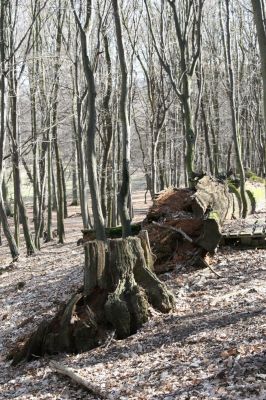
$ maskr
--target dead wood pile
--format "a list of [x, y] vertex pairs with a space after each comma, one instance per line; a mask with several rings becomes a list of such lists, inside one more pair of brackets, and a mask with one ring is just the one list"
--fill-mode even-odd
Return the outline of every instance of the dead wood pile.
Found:
[[149, 235], [151, 247], [156, 259], [154, 267], [157, 273], [164, 272], [175, 268], [177, 264], [184, 263], [191, 265], [201, 265], [208, 252], [213, 252], [217, 246], [221, 237], [221, 227], [226, 219], [231, 219], [233, 211], [233, 200], [226, 184], [207, 176], [205, 176], [196, 183], [195, 190], [186, 188], [182, 189], [170, 188], [158, 194], [143, 223], [143, 229], [147, 230]]

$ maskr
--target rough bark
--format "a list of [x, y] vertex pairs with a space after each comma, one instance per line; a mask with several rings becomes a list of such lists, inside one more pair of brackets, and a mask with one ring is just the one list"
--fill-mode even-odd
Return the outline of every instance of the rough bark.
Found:
[[174, 305], [174, 298], [163, 283], [158, 279], [148, 266], [146, 260], [151, 258], [146, 256], [150, 244], [146, 243], [144, 251], [142, 245], [145, 235], [141, 239], [137, 237], [129, 237], [125, 239], [110, 239], [106, 241], [89, 241], [85, 248], [84, 288], [82, 293], [76, 293], [51, 322], [43, 322], [20, 351], [13, 355], [13, 362], [16, 363], [25, 358], [29, 360], [47, 353], [52, 354], [60, 352], [76, 352], [87, 351], [102, 344], [107, 338], [110, 332], [114, 332], [116, 339], [122, 339], [136, 332], [149, 318], [149, 305], [164, 313], [170, 312]]

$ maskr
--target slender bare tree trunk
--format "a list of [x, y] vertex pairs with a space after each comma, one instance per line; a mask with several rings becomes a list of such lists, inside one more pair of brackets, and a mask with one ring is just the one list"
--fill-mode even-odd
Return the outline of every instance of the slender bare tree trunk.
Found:
[[85, 27], [83, 28], [74, 7], [73, 0], [70, 0], [75, 18], [80, 34], [83, 67], [88, 89], [88, 112], [87, 135], [87, 159], [88, 177], [91, 197], [95, 231], [97, 240], [105, 240], [105, 226], [102, 211], [99, 192], [99, 187], [97, 177], [97, 171], [96, 148], [95, 144], [96, 130], [96, 106], [95, 102], [96, 96], [96, 92], [93, 67], [89, 56], [87, 47], [89, 39], [89, 27], [92, 22], [91, 20], [93, 5], [93, 0], [87, 0], [87, 5], [86, 9], [87, 11]]
[[27, 214], [21, 191], [20, 159], [19, 150], [19, 139], [17, 129], [17, 87], [18, 83], [16, 77], [16, 60], [12, 56], [11, 65], [11, 73], [9, 82], [10, 86], [10, 104], [11, 124], [11, 128], [10, 132], [12, 141], [13, 155], [13, 168], [14, 190], [14, 194], [15, 194], [18, 211], [17, 219], [18, 218], [17, 224], [21, 221], [23, 227], [23, 231], [27, 249], [27, 254], [30, 255], [35, 253], [35, 247], [32, 240], [29, 227]]
[[0, 60], [1, 64], [0, 87], [0, 148], [0, 220], [2, 224], [3, 230], [9, 245], [10, 251], [14, 260], [18, 257], [19, 253], [16, 243], [9, 226], [5, 209], [5, 205], [3, 199], [2, 191], [2, 187], [4, 168], [3, 162], [5, 143], [5, 137], [6, 133], [5, 126], [5, 105], [6, 101], [5, 96], [6, 90], [5, 79], [5, 45], [6, 47], [5, 38], [5, 30], [6, 28], [5, 23], [6, 19], [5, 16], [6, 6], [6, 2], [1, 1], [0, 16]]
[[87, 182], [86, 184], [87, 173], [85, 161], [84, 142], [84, 135], [82, 131], [81, 114], [82, 102], [86, 95], [86, 91], [81, 95], [79, 88], [79, 79], [80, 81], [79, 73], [78, 50], [78, 34], [77, 32], [75, 43], [75, 59], [73, 71], [73, 126], [75, 133], [75, 141], [77, 152], [78, 169], [79, 191], [80, 204], [83, 224], [84, 229], [88, 229], [91, 225], [88, 208]]
[[[266, 131], [266, 17], [265, 0], [251, 0], [254, 14], [254, 18], [256, 26], [258, 38], [260, 52], [261, 60], [261, 71], [263, 83], [263, 95], [264, 115], [264, 119], [265, 133]], [[266, 179], [266, 135], [264, 135], [264, 139], [263, 144], [264, 148], [263, 155], [263, 160], [264, 176]], [[265, 195], [266, 197], [266, 190]]]
[[123, 153], [122, 170], [122, 182], [119, 194], [118, 195], [118, 206], [122, 227], [123, 237], [127, 237], [131, 234], [130, 217], [128, 207], [128, 200], [130, 192], [130, 131], [128, 115], [128, 74], [123, 41], [119, 7], [117, 0], [112, 0], [116, 32], [116, 36], [120, 66], [121, 74], [121, 82], [120, 105], [120, 117], [122, 132]]
[[103, 146], [104, 146], [102, 166], [101, 191], [101, 200], [103, 215], [106, 221], [107, 217], [107, 184], [108, 180], [112, 177], [107, 175], [110, 173], [110, 154], [113, 136], [112, 117], [110, 109], [110, 102], [112, 90], [112, 72], [111, 67], [112, 67], [110, 54], [109, 51], [109, 44], [107, 35], [104, 32], [103, 36], [105, 55], [107, 67], [107, 86], [103, 101], [104, 125], [105, 138]]
[[241, 139], [237, 117], [237, 112], [235, 94], [235, 80], [232, 62], [231, 40], [230, 5], [230, 0], [225, 0], [226, 8], [226, 41], [224, 39], [226, 64], [228, 76], [228, 93], [229, 97], [231, 114], [233, 135], [233, 139], [236, 155], [237, 160], [237, 164], [240, 176], [240, 191], [242, 203], [242, 217], [245, 218], [247, 214], [247, 201], [245, 187], [245, 173], [241, 155]]
[[78, 185], [77, 166], [77, 154], [76, 143], [75, 145], [76, 139], [74, 135], [73, 137], [72, 148], [72, 152], [73, 156], [71, 165], [72, 173], [71, 171], [72, 179], [72, 200], [71, 204], [72, 206], [76, 206], [79, 204], [78, 195]]
[[58, 141], [58, 105], [59, 83], [60, 58], [62, 43], [62, 29], [65, 15], [65, 11], [62, 11], [61, 6], [61, 0], [59, 2], [57, 21], [57, 25], [56, 48], [56, 60], [54, 68], [54, 88], [52, 96], [52, 119], [51, 117], [52, 128], [51, 128], [53, 144], [55, 152], [56, 168], [56, 173], [57, 177], [56, 181], [57, 187], [57, 223], [58, 239], [59, 243], [64, 243], [65, 234], [64, 225], [64, 196], [63, 179], [59, 146]]

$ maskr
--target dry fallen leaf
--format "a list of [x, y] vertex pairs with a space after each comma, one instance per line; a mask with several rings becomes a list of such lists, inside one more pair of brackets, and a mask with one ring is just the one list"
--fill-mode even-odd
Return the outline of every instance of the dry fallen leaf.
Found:
[[231, 357], [229, 356], [234, 356], [238, 354], [238, 350], [235, 348], [230, 348], [232, 349], [228, 349], [220, 353], [220, 356], [225, 359], [226, 358]]

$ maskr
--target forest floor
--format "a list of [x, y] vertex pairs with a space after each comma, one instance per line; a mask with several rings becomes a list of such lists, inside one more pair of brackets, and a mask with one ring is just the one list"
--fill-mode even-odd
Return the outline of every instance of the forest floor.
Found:
[[[106, 392], [109, 399], [182, 400], [215, 399], [229, 399], [266, 400], [266, 317], [265, 299], [266, 291], [266, 250], [237, 250], [230, 248], [220, 248], [214, 257], [212, 266], [222, 277], [217, 277], [210, 269], [190, 270], [180, 266], [174, 271], [160, 276], [176, 296], [176, 309], [171, 313], [166, 315], [151, 311], [153, 316], [136, 335], [120, 341], [112, 340], [109, 344], [79, 355], [59, 355], [47, 357], [14, 367], [6, 359], [6, 355], [18, 340], [34, 331], [42, 319], [53, 317], [62, 302], [66, 301], [82, 284], [83, 274], [83, 249], [75, 244], [80, 236], [81, 218], [76, 207], [70, 207], [69, 217], [66, 221], [66, 242], [63, 246], [53, 242], [43, 245], [41, 252], [31, 257], [21, 256], [18, 262], [12, 264], [5, 244], [0, 247], [0, 294], [1, 298], [0, 321], [0, 399], [97, 399], [81, 388], [52, 370], [49, 363], [54, 360], [71, 368], [81, 376]], [[138, 206], [137, 218], [142, 219], [145, 213], [145, 207]]]

